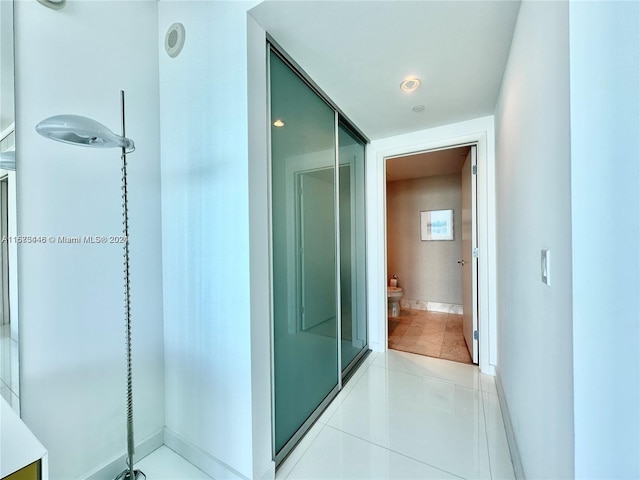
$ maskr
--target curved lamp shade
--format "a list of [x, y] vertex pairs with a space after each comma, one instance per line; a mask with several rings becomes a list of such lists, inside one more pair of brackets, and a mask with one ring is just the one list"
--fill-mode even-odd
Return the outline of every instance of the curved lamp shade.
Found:
[[5, 170], [15, 171], [15, 151], [6, 151], [0, 153], [0, 169]]
[[105, 126], [98, 122], [89, 118], [77, 115], [65, 114], [50, 117], [39, 123], [36, 127], [36, 131], [45, 137], [65, 143], [83, 146], [105, 148], [117, 147], [124, 148], [129, 151], [133, 151], [135, 148], [133, 140], [121, 136], [114, 133]]
[[65, 7], [66, 0], [38, 0], [38, 2], [47, 7], [55, 10], [59, 10]]

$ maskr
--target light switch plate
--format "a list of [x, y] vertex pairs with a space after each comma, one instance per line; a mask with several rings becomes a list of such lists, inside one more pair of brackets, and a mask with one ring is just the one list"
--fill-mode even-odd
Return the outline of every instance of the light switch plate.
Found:
[[549, 286], [551, 285], [550, 278], [550, 250], [543, 249], [541, 252], [541, 278], [542, 282]]

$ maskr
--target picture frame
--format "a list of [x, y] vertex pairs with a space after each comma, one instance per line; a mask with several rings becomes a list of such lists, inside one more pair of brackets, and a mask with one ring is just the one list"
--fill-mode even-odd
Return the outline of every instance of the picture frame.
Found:
[[443, 210], [420, 211], [420, 219], [421, 241], [450, 241], [454, 240], [453, 209], [449, 209]]

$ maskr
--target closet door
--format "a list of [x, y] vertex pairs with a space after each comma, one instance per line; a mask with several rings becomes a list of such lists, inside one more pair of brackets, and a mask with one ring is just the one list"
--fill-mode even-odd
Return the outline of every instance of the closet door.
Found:
[[338, 370], [337, 252], [336, 227], [336, 141], [336, 113], [275, 53], [270, 50], [271, 181], [273, 305], [274, 442], [277, 462], [287, 453], [320, 405], [337, 392], [339, 379]]
[[366, 284], [365, 199], [365, 145], [346, 126], [341, 123], [338, 130], [339, 158], [340, 275], [341, 343], [341, 368], [346, 374], [367, 347]]

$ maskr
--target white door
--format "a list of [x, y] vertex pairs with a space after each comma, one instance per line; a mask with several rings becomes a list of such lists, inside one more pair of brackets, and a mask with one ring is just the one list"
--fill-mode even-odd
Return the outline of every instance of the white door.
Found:
[[477, 267], [478, 259], [473, 253], [477, 246], [476, 190], [476, 176], [475, 172], [476, 160], [476, 147], [472, 145], [462, 170], [462, 253], [460, 262], [462, 273], [463, 311], [463, 331], [465, 340], [473, 362], [477, 364], [478, 360], [477, 275]]

